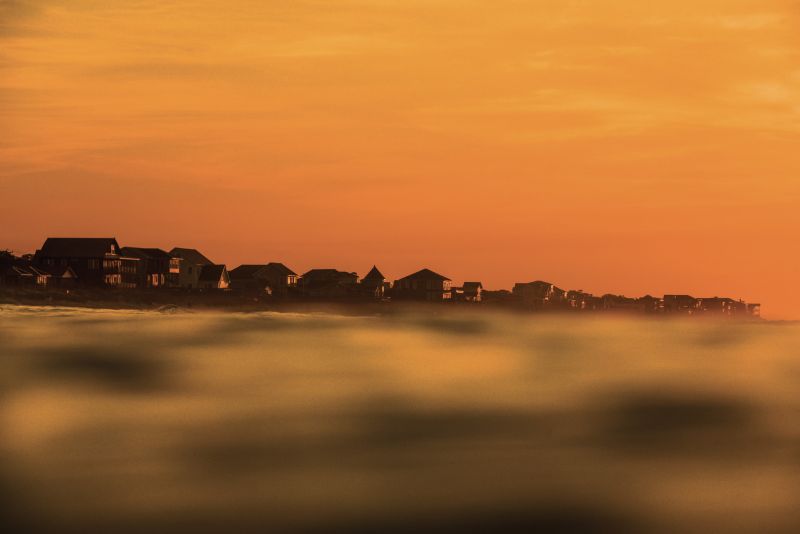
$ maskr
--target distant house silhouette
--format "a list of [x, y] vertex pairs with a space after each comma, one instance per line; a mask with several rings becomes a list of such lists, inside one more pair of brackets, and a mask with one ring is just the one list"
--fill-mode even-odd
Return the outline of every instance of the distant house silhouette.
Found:
[[229, 271], [231, 283], [231, 289], [254, 293], [271, 293], [272, 291], [267, 280], [259, 275], [266, 265], [250, 264], [243, 264]]
[[31, 265], [31, 262], [18, 257], [7, 251], [0, 251], [0, 285], [9, 286], [15, 286], [44, 287], [48, 285], [49, 274], [43, 270], [37, 269]]
[[71, 267], [67, 266], [54, 266], [46, 269], [50, 276], [48, 281], [48, 285], [57, 288], [62, 288], [66, 289], [76, 287], [79, 281], [77, 275]]
[[463, 289], [463, 299], [468, 302], [480, 302], [482, 299], [482, 293], [483, 287], [481, 282], [476, 282], [464, 282], [462, 287]]
[[264, 274], [272, 289], [273, 295], [284, 296], [290, 291], [297, 287], [298, 281], [298, 275], [292, 270], [282, 263], [276, 262], [271, 262], [266, 265]]
[[381, 298], [385, 296], [386, 282], [385, 277], [374, 264], [372, 268], [361, 280], [360, 284], [363, 294], [376, 298]]
[[639, 312], [643, 311], [643, 304], [634, 298], [611, 294], [602, 295], [603, 309], [607, 311], [624, 312]]
[[483, 289], [481, 292], [481, 302], [486, 304], [511, 306], [517, 302], [517, 300], [514, 296], [511, 291], [505, 289], [495, 290], [491, 290]]
[[138, 267], [138, 259], [123, 256], [120, 252], [120, 248], [115, 238], [47, 238], [45, 242], [35, 255], [34, 260], [35, 265], [47, 269], [58, 267], [69, 267], [83, 286], [102, 286], [126, 288], [136, 287], [136, 275]]
[[125, 256], [139, 259], [137, 277], [137, 286], [141, 288], [174, 287], [178, 287], [179, 283], [181, 258], [173, 256], [162, 249], [157, 248], [123, 247], [121, 253]]
[[286, 296], [291, 289], [297, 287], [297, 274], [282, 263], [271, 262], [267, 264], [244, 264], [230, 271], [231, 288], [247, 292], [262, 293], [267, 293], [277, 296]]
[[547, 307], [566, 305], [566, 292], [551, 283], [543, 281], [536, 281], [525, 283], [516, 283], [512, 290], [513, 294], [523, 306], [535, 309], [539, 309]]
[[570, 290], [565, 294], [566, 301], [569, 308], [579, 311], [598, 311], [603, 309], [603, 304], [602, 297], [598, 297], [580, 290]]
[[451, 292], [451, 300], [463, 302], [480, 302], [482, 299], [482, 292], [483, 290], [481, 282], [465, 282], [461, 287], [451, 287], [450, 294]]
[[198, 278], [198, 288], [206, 290], [217, 289], [228, 289], [230, 284], [230, 278], [225, 265], [215, 265], [203, 265]]
[[178, 282], [179, 286], [186, 289], [194, 289], [199, 288], [199, 280], [203, 266], [215, 264], [196, 249], [175, 247], [168, 253], [173, 257], [180, 259]]
[[698, 307], [700, 311], [706, 314], [717, 315], [738, 316], [742, 316], [748, 313], [747, 303], [729, 298], [714, 297], [712, 298], [704, 298], [698, 299]]
[[339, 298], [343, 297], [354, 296], [357, 290], [358, 275], [354, 272], [349, 272], [325, 268], [327, 269], [312, 269], [302, 275], [300, 279], [300, 285], [302, 292], [305, 296], [316, 298]]
[[404, 300], [416, 300], [437, 301], [450, 300], [451, 296], [452, 280], [429, 269], [425, 268], [412, 274], [395, 281], [392, 290], [393, 298]]
[[45, 288], [67, 288], [74, 287], [78, 279], [72, 267], [58, 265], [47, 267], [33, 264], [33, 255], [27, 254], [19, 258], [8, 251], [0, 251], [0, 285], [13, 286], [23, 286]]
[[663, 296], [663, 308], [666, 313], [677, 313], [691, 315], [697, 313], [699, 310], [699, 300], [689, 295], [667, 294]]
[[[579, 290], [565, 291], [551, 283], [540, 280], [515, 284], [512, 290], [485, 290], [480, 281], [468, 281], [455, 288], [449, 278], [426, 268], [389, 283], [375, 264], [361, 280], [356, 273], [329, 268], [308, 270], [301, 278], [283, 263], [243, 264], [229, 273], [225, 264], [216, 264], [196, 249], [177, 247], [168, 252], [158, 248], [120, 246], [114, 237], [48, 237], [36, 253], [17, 256], [10, 250], [0, 250], [0, 285], [4, 286], [3, 292], [26, 297], [29, 288], [92, 288], [92, 290], [70, 292], [70, 298], [84, 294], [96, 298], [94, 288], [175, 287], [201, 291], [236, 289], [227, 293], [232, 302], [243, 296], [238, 302], [259, 303], [252, 295], [280, 295], [287, 299], [306, 297], [323, 299], [348, 298], [363, 301], [367, 299], [479, 302], [488, 307], [528, 310], [591, 312], [634, 312], [640, 314], [714, 316], [760, 318], [761, 304], [720, 296], [697, 298], [683, 294], [667, 294], [660, 298], [649, 295], [634, 298], [609, 293], [599, 296]], [[209, 295], [208, 302], [223, 302], [218, 297]], [[18, 293], [14, 286], [23, 287]]]
[[645, 295], [636, 299], [640, 306], [642, 311], [646, 313], [658, 313], [663, 311], [663, 302], [660, 298], [649, 295]]

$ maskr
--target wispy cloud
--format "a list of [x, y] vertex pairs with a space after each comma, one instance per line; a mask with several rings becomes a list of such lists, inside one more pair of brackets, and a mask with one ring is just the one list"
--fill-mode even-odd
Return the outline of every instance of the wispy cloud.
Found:
[[750, 13], [752, 14], [732, 15], [722, 16], [716, 19], [710, 20], [718, 22], [721, 27], [732, 30], [758, 30], [774, 28], [783, 24], [786, 20], [786, 16], [781, 13]]

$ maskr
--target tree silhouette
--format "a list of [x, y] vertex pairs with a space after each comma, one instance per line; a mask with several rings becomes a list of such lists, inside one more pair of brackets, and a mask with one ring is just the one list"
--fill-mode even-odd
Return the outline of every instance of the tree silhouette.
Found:
[[2, 249], [0, 252], [0, 263], [9, 263], [13, 262], [16, 258], [12, 250], [8, 249]]

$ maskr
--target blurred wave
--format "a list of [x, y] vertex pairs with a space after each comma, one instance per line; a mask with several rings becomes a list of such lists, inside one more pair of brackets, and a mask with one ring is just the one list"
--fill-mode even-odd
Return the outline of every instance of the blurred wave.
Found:
[[327, 314], [141, 312], [0, 306], [0, 497], [3, 526], [19, 530], [171, 530], [222, 531], [258, 529], [294, 532], [519, 531], [646, 532], [795, 532], [800, 530], [800, 388], [800, 325], [528, 316], [429, 310], [382, 317], [349, 317]]

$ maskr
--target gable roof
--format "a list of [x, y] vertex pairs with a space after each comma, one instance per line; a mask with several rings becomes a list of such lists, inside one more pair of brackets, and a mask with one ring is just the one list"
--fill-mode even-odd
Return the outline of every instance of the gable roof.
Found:
[[566, 291], [553, 284], [552, 283], [540, 280], [530, 282], [525, 282], [515, 283], [513, 290], [523, 290], [527, 288], [536, 291], [551, 291], [558, 293], [566, 293]]
[[201, 270], [198, 280], [208, 282], [218, 282], [224, 276], [225, 272], [225, 265], [215, 265], [212, 264], [208, 265], [204, 265]]
[[362, 280], [373, 281], [385, 281], [385, 276], [378, 270], [376, 266], [373, 266], [372, 268]]
[[10, 266], [4, 268], [2, 272], [8, 275], [17, 276], [26, 276], [24, 277], [41, 276], [48, 277], [52, 275], [45, 270], [31, 265], [26, 265], [18, 264]]
[[535, 287], [549, 287], [551, 286], [555, 288], [555, 285], [549, 282], [544, 281], [540, 280], [529, 282], [521, 282], [515, 283], [515, 286], [526, 287], [524, 286]]
[[304, 278], [309, 275], [326, 275], [345, 274], [350, 275], [356, 273], [349, 273], [346, 271], [341, 271], [338, 269], [312, 269], [303, 275], [303, 279]]
[[231, 278], [240, 280], [253, 278], [259, 275], [270, 275], [280, 277], [293, 276], [297, 276], [296, 273], [281, 263], [272, 262], [267, 264], [243, 264], [228, 272]]
[[120, 248], [115, 238], [56, 238], [48, 237], [39, 252], [40, 257], [59, 258], [81, 258], [102, 257], [112, 252], [112, 245], [113, 250], [118, 253]]
[[213, 262], [206, 257], [196, 249], [174, 247], [169, 253], [171, 256], [180, 258], [189, 263], [196, 265], [213, 265]]
[[426, 268], [400, 279], [403, 280], [429, 280], [450, 281], [450, 279], [431, 270]]
[[63, 266], [56, 265], [52, 266], [41, 267], [38, 269], [44, 271], [56, 278], [77, 278], [75, 271], [69, 266]]
[[28, 276], [32, 276], [32, 273], [22, 268], [12, 265], [5, 267], [0, 267], [0, 271], [3, 275], [11, 277]]
[[259, 272], [266, 268], [266, 265], [252, 264], [243, 264], [229, 271], [229, 274], [232, 279], [243, 279], [252, 278]]
[[268, 268], [276, 272], [281, 275], [288, 276], [297, 276], [297, 274], [282, 263], [275, 262], [271, 262], [267, 264]]
[[313, 278], [317, 277], [322, 278], [357, 278], [357, 274], [352, 272], [340, 271], [336, 269], [328, 268], [324, 268], [322, 269], [312, 269], [303, 274], [301, 278]]
[[123, 247], [121, 250], [121, 255], [128, 256], [137, 257], [141, 259], [166, 260], [174, 257], [162, 249], [156, 248], [130, 247]]

